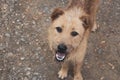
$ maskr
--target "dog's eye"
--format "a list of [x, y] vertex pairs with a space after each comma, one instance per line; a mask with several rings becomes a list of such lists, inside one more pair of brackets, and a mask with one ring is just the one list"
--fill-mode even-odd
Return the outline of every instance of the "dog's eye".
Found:
[[56, 27], [57, 32], [61, 33], [62, 32], [62, 28], [60, 27]]
[[71, 33], [72, 36], [77, 36], [79, 34], [75, 31], [74, 31], [72, 32]]

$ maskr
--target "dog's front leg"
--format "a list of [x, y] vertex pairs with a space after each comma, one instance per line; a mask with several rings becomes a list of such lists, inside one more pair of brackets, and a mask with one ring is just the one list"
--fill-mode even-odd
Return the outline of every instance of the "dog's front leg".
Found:
[[64, 62], [62, 65], [62, 66], [59, 72], [58, 73], [58, 77], [61, 79], [63, 79], [67, 77], [68, 71], [68, 66], [69, 66], [68, 62]]
[[80, 69], [82, 65], [83, 64], [77, 63], [74, 65], [74, 80], [83, 80], [82, 73], [81, 75]]

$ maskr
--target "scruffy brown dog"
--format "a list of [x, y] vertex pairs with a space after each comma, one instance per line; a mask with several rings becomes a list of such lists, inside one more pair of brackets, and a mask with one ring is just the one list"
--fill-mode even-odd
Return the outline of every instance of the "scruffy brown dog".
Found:
[[55, 56], [54, 56], [57, 61], [62, 63], [62, 67], [60, 71], [58, 73], [58, 77], [62, 79], [63, 79], [68, 76], [67, 75], [69, 67], [69, 64], [72, 64], [74, 67], [74, 80], [83, 80], [82, 76], [80, 72], [80, 69], [82, 65], [83, 60], [85, 55], [87, 44], [87, 40], [92, 29], [93, 31], [97, 28], [96, 25], [96, 13], [98, 6], [99, 0], [71, 0], [67, 8], [64, 9], [58, 8], [54, 10], [51, 16], [52, 22], [52, 23], [49, 29], [49, 37], [48, 37], [50, 48], [53, 52]]

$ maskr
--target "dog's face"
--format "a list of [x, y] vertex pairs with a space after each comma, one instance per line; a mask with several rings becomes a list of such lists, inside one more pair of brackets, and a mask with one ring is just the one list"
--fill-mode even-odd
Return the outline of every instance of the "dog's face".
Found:
[[52, 14], [51, 19], [52, 17], [52, 22], [51, 26], [49, 30], [49, 38], [50, 46], [52, 50], [55, 54], [55, 57], [57, 61], [64, 61], [64, 60], [69, 54], [73, 54], [71, 53], [78, 48], [83, 38], [85, 31], [87, 28], [87, 23], [88, 25], [87, 18], [82, 11], [83, 10], [76, 10], [78, 9], [74, 10], [64, 11], [60, 9], [56, 9]]

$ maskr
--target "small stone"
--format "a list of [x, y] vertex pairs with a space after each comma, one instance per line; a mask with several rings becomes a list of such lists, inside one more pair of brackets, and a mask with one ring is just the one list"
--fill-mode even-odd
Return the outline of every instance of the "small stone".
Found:
[[26, 67], [25, 70], [26, 71], [30, 71], [32, 69], [30, 67]]
[[20, 22], [19, 18], [18, 20], [17, 18], [17, 22]]
[[35, 76], [31, 79], [33, 80], [37, 80], [37, 76]]
[[5, 53], [7, 51], [4, 50], [1, 52]]
[[38, 75], [40, 73], [35, 72], [34, 75]]
[[49, 22], [49, 19], [46, 19], [46, 22]]
[[9, 30], [9, 27], [5, 28], [8, 30]]
[[18, 29], [20, 29], [20, 26], [14, 26]]
[[25, 17], [25, 15], [22, 15], [23, 20]]
[[12, 51], [11, 53], [10, 51], [7, 55], [7, 57], [12, 57], [13, 55]]
[[42, 12], [38, 12], [38, 15], [42, 15], [43, 13]]
[[15, 22], [16, 21], [12, 21], [13, 25]]
[[99, 49], [97, 50], [98, 54], [102, 54], [103, 52], [103, 50], [101, 49]]
[[26, 76], [24, 79], [25, 80], [29, 80]]
[[37, 42], [40, 40], [38, 39], [34, 40]]
[[20, 6], [23, 4], [19, 3], [19, 7]]
[[46, 49], [42, 49], [46, 52], [48, 50]]
[[41, 47], [39, 47], [35, 50], [41, 50]]
[[105, 77], [101, 77], [100, 80], [103, 80], [104, 78]]
[[15, 43], [18, 44], [19, 44], [19, 40], [18, 42]]
[[110, 65], [112, 69], [115, 69], [115, 67], [112, 63], [108, 63], [109, 67]]
[[24, 57], [19, 58], [22, 60], [23, 60], [26, 58]]
[[31, 22], [35, 25], [37, 23], [34, 21]]
[[20, 38], [22, 39], [20, 40], [24, 42], [26, 40], [24, 38]]
[[30, 66], [29, 68], [28, 66], [27, 70], [31, 70]]
[[16, 13], [15, 15], [17, 16], [19, 14]]
[[44, 58], [42, 57], [40, 57], [40, 61], [42, 62]]
[[15, 67], [11, 68], [14, 70], [15, 70]]
[[28, 72], [27, 70], [26, 75], [30, 75], [31, 74], [29, 70]]
[[21, 63], [17, 64], [20, 66], [23, 64]]
[[105, 44], [107, 42], [105, 41], [101, 41], [101, 44]]
[[0, 39], [4, 38], [2, 37], [4, 36], [0, 35]]
[[89, 69], [91, 67], [89, 66], [85, 66]]
[[8, 7], [7, 3], [6, 5], [5, 3], [2, 8], [1, 8], [3, 12], [6, 12]]
[[5, 33], [6, 38], [7, 37], [10, 37], [10, 34], [9, 33]]

